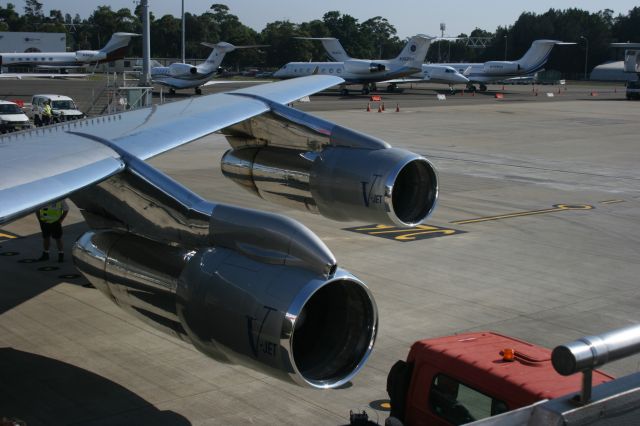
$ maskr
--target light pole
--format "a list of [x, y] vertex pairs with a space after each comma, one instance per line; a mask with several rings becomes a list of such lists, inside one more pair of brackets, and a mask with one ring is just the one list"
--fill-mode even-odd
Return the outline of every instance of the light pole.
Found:
[[584, 36], [580, 36], [580, 39], [584, 39], [586, 44], [585, 53], [584, 77], [585, 82], [587, 80], [587, 76], [588, 58], [588, 46], [589, 48], [588, 38]]
[[182, 0], [181, 21], [182, 26], [181, 33], [181, 47], [182, 63], [186, 63], [185, 54], [185, 19], [184, 4], [184, 0]]
[[505, 48], [504, 59], [506, 62], [507, 58], [507, 43], [508, 39], [506, 34], [504, 37], [505, 43]]
[[441, 39], [439, 40], [438, 41], [438, 63], [442, 62], [441, 61], [441, 57], [440, 48], [442, 40], [443, 36], [444, 38], [444, 32], [446, 29], [446, 25], [443, 21], [443, 23], [440, 23]]

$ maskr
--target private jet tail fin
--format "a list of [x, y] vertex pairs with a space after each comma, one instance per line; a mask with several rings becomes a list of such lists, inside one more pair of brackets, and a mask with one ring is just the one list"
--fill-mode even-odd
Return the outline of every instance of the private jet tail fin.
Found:
[[130, 44], [131, 38], [139, 36], [139, 34], [122, 32], [117, 32], [112, 35], [110, 39], [107, 44], [99, 51], [106, 54], [109, 56], [114, 56], [115, 53], [121, 51], [122, 51], [124, 55], [124, 49]]
[[336, 62], [343, 62], [352, 58], [348, 55], [338, 39], [331, 37], [295, 37], [296, 39], [309, 40], [317, 40], [321, 41], [324, 48], [331, 61]]
[[253, 45], [235, 46], [231, 43], [223, 42], [215, 43], [201, 42], [202, 45], [213, 49], [206, 61], [202, 64], [198, 66], [200, 73], [208, 73], [219, 68], [226, 53], [239, 49], [257, 48], [264, 47], [268, 47], [268, 45]]
[[424, 62], [430, 45], [434, 37], [431, 37], [421, 34], [411, 37], [399, 55], [393, 61], [403, 66], [421, 69], [422, 65]]
[[556, 40], [546, 40], [535, 40], [527, 52], [523, 56], [523, 57], [516, 61], [519, 66], [520, 73], [527, 74], [539, 71], [544, 66], [548, 59], [554, 46], [557, 45], [574, 45], [577, 43], [569, 43]]

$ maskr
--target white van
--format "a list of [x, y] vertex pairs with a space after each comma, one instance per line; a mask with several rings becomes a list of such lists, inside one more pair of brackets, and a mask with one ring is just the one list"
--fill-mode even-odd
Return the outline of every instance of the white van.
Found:
[[20, 107], [16, 103], [2, 100], [0, 100], [0, 132], [3, 133], [27, 129], [32, 127], [28, 117]]
[[47, 94], [40, 94], [32, 96], [31, 107], [31, 114], [35, 125], [50, 124], [45, 122], [43, 115], [44, 106], [46, 101], [50, 101], [53, 115], [53, 122], [65, 121], [79, 119], [85, 116], [82, 112], [78, 110], [72, 98], [63, 95]]

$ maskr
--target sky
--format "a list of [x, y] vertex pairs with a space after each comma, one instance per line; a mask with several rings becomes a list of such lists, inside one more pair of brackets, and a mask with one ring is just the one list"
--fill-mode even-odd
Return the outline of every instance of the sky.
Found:
[[[296, 0], [184, 0], [186, 12], [201, 15], [214, 3], [226, 4], [230, 9], [230, 13], [238, 16], [241, 22], [259, 32], [270, 22], [287, 19], [295, 24], [321, 18], [328, 11], [336, 10], [352, 16], [361, 22], [376, 16], [385, 17], [396, 29], [401, 39], [417, 34], [440, 35], [440, 22], [446, 25], [445, 36], [456, 36], [462, 33], [468, 34], [476, 27], [493, 32], [498, 26], [508, 26], [513, 24], [522, 12], [543, 13], [551, 8], [559, 9], [578, 8], [594, 12], [608, 8], [614, 10], [614, 17], [621, 13], [625, 14], [632, 8], [640, 5], [639, 0], [620, 0], [598, 1], [593, 0], [571, 1], [558, 0], [512, 1], [485, 0], [472, 2], [460, 0], [455, 4], [448, 1], [441, 3], [422, 0], [335, 0], [310, 1]], [[40, 0], [47, 15], [50, 9], [58, 9], [73, 16], [77, 13], [83, 18], [87, 18], [99, 5], [110, 5], [113, 11], [122, 8], [134, 9], [137, 3], [133, 0], [44, 0]], [[150, 11], [158, 18], [166, 14], [179, 16], [181, 12], [181, 0], [149, 0]], [[12, 2], [20, 13], [24, 12], [25, 0], [0, 0], [0, 5], [4, 6]]]

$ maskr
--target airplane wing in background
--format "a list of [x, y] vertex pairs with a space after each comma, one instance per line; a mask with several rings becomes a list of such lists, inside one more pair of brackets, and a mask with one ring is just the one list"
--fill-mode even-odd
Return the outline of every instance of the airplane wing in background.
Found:
[[[0, 140], [0, 223], [8, 222], [54, 200], [66, 197], [75, 191], [102, 180], [125, 169], [125, 163], [119, 151], [143, 159], [149, 158], [224, 128], [268, 111], [269, 107], [264, 102], [248, 97], [221, 93], [168, 104], [52, 126], [4, 136]], [[314, 76], [309, 78], [286, 81], [240, 90], [245, 93], [253, 93], [278, 103], [288, 103], [338, 84], [343, 79], [327, 76]], [[114, 145], [110, 147], [80, 134], [107, 139]]]

